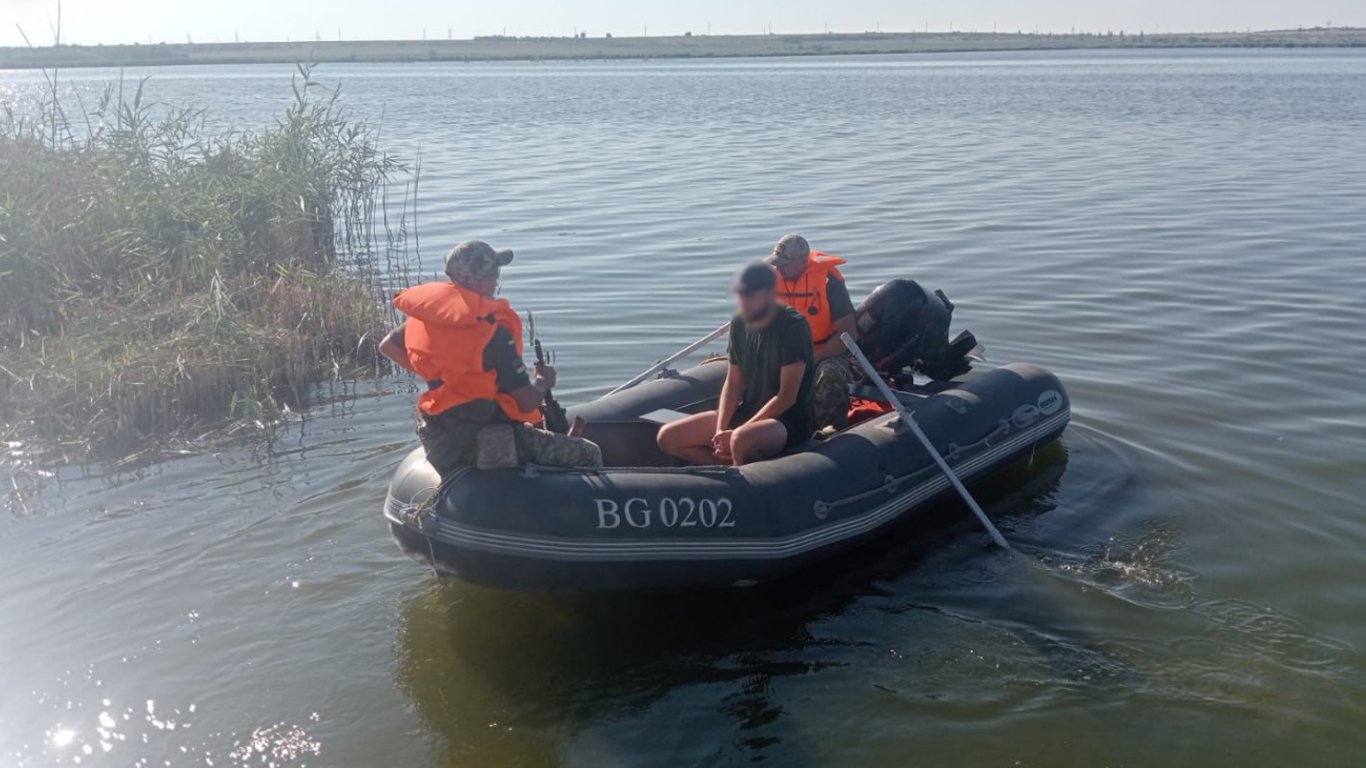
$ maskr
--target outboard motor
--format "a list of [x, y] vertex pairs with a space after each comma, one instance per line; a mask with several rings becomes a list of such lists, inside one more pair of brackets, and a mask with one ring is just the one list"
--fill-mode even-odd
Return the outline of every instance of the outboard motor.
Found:
[[950, 342], [948, 335], [954, 306], [940, 290], [929, 294], [915, 280], [897, 279], [880, 286], [862, 302], [857, 311], [861, 348], [882, 375], [892, 382], [918, 372], [941, 382], [966, 373], [972, 368], [968, 356], [977, 346], [977, 340], [970, 331], [964, 331]]

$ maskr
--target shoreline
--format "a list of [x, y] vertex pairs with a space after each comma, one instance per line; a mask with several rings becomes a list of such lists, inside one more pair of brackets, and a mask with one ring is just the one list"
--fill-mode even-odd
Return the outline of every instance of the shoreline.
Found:
[[485, 37], [463, 40], [329, 41], [83, 45], [0, 48], [0, 70], [56, 68], [296, 63], [373, 63], [626, 60], [990, 52], [1023, 51], [1178, 49], [1194, 48], [1346, 48], [1366, 46], [1366, 28], [1321, 28], [1305, 30], [1208, 33], [1172, 33], [1044, 34], [962, 32], [687, 36], [657, 37]]

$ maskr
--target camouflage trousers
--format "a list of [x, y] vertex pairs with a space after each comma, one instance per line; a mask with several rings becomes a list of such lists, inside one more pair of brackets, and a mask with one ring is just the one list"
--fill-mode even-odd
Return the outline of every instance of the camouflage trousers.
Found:
[[522, 423], [514, 425], [514, 438], [521, 463], [530, 463], [544, 466], [574, 468], [601, 468], [603, 464], [601, 448], [595, 443], [583, 438], [560, 434]]
[[602, 466], [601, 449], [593, 442], [580, 438], [557, 434], [522, 423], [503, 422], [493, 423], [461, 419], [449, 414], [430, 416], [419, 413], [417, 431], [430, 463], [444, 476], [462, 467], [498, 468], [530, 463], [546, 466], [595, 468]]
[[817, 364], [815, 376], [812, 387], [812, 408], [814, 420], [817, 430], [832, 426], [838, 429], [844, 429], [848, 424], [849, 394], [853, 381], [853, 373], [848, 355], [841, 354], [824, 360]]

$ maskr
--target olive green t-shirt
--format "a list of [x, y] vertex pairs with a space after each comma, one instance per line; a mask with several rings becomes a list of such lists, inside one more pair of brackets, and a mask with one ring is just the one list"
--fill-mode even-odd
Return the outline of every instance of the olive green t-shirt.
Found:
[[811, 393], [815, 370], [810, 327], [798, 311], [784, 305], [779, 307], [772, 321], [763, 328], [750, 327], [741, 316], [736, 315], [731, 322], [729, 342], [729, 359], [731, 364], [739, 366], [743, 381], [741, 410], [753, 412], [761, 408], [780, 391], [782, 367], [802, 361], [806, 366], [795, 404], [782, 416], [807, 421], [811, 420]]

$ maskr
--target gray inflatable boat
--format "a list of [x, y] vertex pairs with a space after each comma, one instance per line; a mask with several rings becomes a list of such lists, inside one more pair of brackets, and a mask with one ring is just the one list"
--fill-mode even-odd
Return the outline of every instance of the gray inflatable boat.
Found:
[[[895, 527], [901, 533], [934, 502], [953, 494], [950, 483], [895, 411], [874, 416], [832, 435], [811, 441], [778, 458], [743, 466], [678, 466], [655, 447], [658, 424], [645, 417], [663, 409], [687, 413], [715, 408], [727, 365], [708, 363], [611, 394], [570, 411], [587, 422], [586, 436], [603, 447], [604, 469], [572, 470], [532, 466], [501, 470], [466, 470], [442, 482], [419, 448], [406, 457], [390, 482], [383, 513], [400, 548], [440, 573], [487, 586], [534, 591], [692, 590], [752, 585], [775, 580], [847, 551]], [[897, 389], [897, 397], [964, 482], [980, 481], [1061, 435], [1070, 420], [1070, 400], [1059, 379], [1036, 365], [1012, 364], [966, 377]]]

